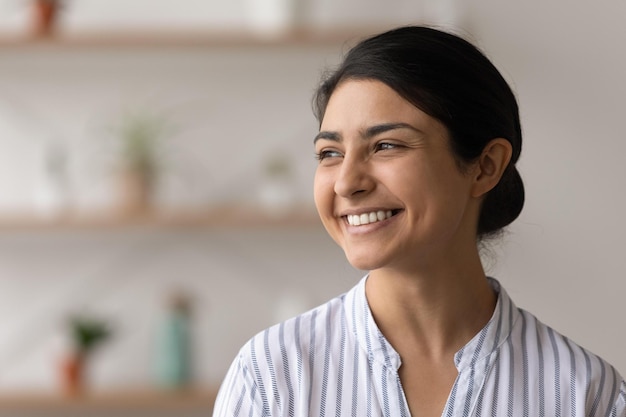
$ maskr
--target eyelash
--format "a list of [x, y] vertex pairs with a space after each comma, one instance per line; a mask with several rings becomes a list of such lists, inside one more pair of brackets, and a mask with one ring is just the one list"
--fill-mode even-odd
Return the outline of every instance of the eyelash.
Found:
[[328, 154], [339, 154], [339, 152], [330, 150], [323, 150], [315, 154], [315, 156], [316, 160], [321, 161], [331, 156]]
[[[395, 149], [400, 147], [400, 145], [388, 142], [379, 142], [374, 145], [374, 150], [375, 152]], [[315, 154], [316, 160], [321, 161], [329, 157], [332, 157], [331, 154], [337, 154], [334, 156], [340, 155], [340, 152], [332, 150], [323, 150]]]
[[376, 151], [394, 149], [398, 147], [400, 146], [393, 143], [385, 142], [379, 142], [374, 147]]

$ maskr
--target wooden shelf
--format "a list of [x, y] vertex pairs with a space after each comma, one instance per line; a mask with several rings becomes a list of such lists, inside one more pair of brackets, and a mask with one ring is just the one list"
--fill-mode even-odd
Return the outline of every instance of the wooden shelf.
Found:
[[113, 32], [59, 33], [53, 36], [42, 38], [24, 35], [20, 36], [16, 35], [0, 37], [0, 48], [5, 49], [42, 48], [127, 48], [142, 47], [163, 48], [172, 47], [176, 48], [187, 47], [256, 47], [289, 46], [340, 45], [353, 41], [359, 40], [364, 37], [382, 30], [377, 28], [355, 28], [338, 30], [306, 29], [299, 29], [277, 34], [266, 35], [243, 30], [239, 31], [189, 31]]
[[256, 229], [321, 227], [321, 223], [315, 211], [312, 207], [305, 206], [291, 209], [283, 213], [270, 214], [265, 210], [250, 207], [228, 206], [223, 206], [203, 210], [170, 212], [162, 211], [157, 211], [140, 215], [128, 215], [100, 214], [76, 216], [67, 215], [50, 218], [39, 217], [35, 215], [17, 216], [0, 216], [0, 231], [82, 230], [92, 230], [143, 228], [183, 229]]
[[217, 395], [218, 388], [208, 388], [206, 389], [193, 389], [181, 391], [165, 391], [145, 389], [131, 389], [125, 390], [96, 392], [79, 395], [64, 395], [52, 393], [22, 392], [14, 393], [0, 392], [0, 411], [31, 411], [74, 410], [78, 409], [89, 410], [136, 410], [140, 409], [147, 410], [178, 410], [201, 409], [211, 410]]

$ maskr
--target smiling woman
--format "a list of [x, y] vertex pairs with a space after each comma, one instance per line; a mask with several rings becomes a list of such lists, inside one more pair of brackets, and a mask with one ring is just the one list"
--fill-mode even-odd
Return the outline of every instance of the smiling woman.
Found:
[[522, 138], [516, 98], [498, 71], [476, 47], [456, 36], [425, 27], [403, 27], [366, 39], [350, 51], [341, 66], [320, 84], [314, 103], [321, 128], [314, 141], [319, 164], [315, 175], [314, 194], [317, 209], [324, 226], [354, 267], [370, 271], [352, 290], [319, 307], [263, 331], [244, 346], [230, 368], [216, 401], [215, 416], [302, 416], [330, 414], [360, 416], [626, 416], [626, 383], [611, 365], [550, 328], [529, 313], [517, 308], [497, 280], [486, 276], [477, 250], [479, 239], [495, 235], [519, 216], [525, 196], [522, 181], [515, 164], [520, 155]]

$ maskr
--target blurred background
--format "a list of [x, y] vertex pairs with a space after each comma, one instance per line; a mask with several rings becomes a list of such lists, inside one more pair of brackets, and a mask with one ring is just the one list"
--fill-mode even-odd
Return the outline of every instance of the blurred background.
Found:
[[526, 145], [519, 164], [527, 189], [526, 209], [504, 237], [484, 250], [489, 273], [501, 280], [517, 303], [626, 373], [625, 280], [626, 144], [624, 129], [626, 2], [500, 2], [493, 0], [228, 0], [0, 0], [0, 415], [123, 415], [207, 415], [216, 389], [240, 346], [253, 334], [274, 323], [315, 306], [352, 287], [364, 272], [352, 269], [318, 223], [313, 209], [311, 181], [315, 167], [312, 144], [317, 128], [310, 108], [311, 96], [322, 72], [336, 64], [351, 45], [366, 36], [401, 24], [426, 23], [453, 30], [479, 45], [508, 79], [519, 98]]

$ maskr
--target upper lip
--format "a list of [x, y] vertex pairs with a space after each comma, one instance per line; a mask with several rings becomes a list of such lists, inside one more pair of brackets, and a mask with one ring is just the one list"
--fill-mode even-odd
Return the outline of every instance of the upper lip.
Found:
[[373, 212], [383, 211], [385, 212], [390, 210], [393, 211], [398, 211], [398, 208], [370, 207], [368, 208], [361, 208], [349, 209], [343, 210], [338, 213], [338, 217], [345, 217], [349, 215], [356, 215], [367, 214]]

